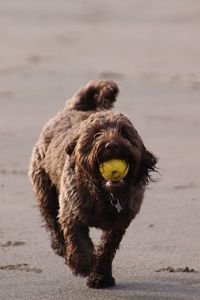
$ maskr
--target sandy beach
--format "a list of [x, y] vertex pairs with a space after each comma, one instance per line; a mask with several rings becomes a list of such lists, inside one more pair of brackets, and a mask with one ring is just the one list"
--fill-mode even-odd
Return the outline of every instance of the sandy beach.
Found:
[[[0, 166], [0, 300], [54, 300], [118, 299], [143, 300], [200, 300], [200, 294], [200, 143], [200, 2], [195, 0], [188, 1], [182, 0], [166, 1], [162, 0], [92, 1], [50, 1], [0, 0]], [[78, 88], [92, 79], [106, 78], [115, 80], [120, 88], [120, 94], [114, 110], [124, 112], [131, 119], [148, 147], [159, 157], [157, 182], [150, 185], [147, 191], [141, 211], [129, 228], [114, 261], [113, 271], [117, 285], [113, 288], [102, 290], [92, 290], [86, 287], [85, 279], [73, 276], [63, 260], [55, 255], [50, 247], [48, 234], [42, 224], [37, 206], [27, 174], [31, 152], [43, 126], [65, 103]], [[92, 229], [91, 236], [96, 242], [100, 235], [99, 231]]]

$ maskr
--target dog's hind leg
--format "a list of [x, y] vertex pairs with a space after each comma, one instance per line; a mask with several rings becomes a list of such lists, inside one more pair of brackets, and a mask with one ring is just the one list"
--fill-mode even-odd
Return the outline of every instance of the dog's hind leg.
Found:
[[113, 276], [112, 275], [112, 262], [125, 232], [125, 229], [123, 230], [124, 229], [116, 231], [112, 230], [108, 231], [104, 231], [101, 238], [101, 243], [97, 246], [96, 251], [96, 262], [92, 272], [91, 273], [87, 280], [87, 285], [92, 288], [97, 288], [97, 289], [109, 287], [115, 285], [115, 280]]
[[41, 162], [39, 152], [36, 147], [33, 154], [29, 171], [29, 176], [31, 179], [34, 193], [35, 193], [40, 211], [45, 223], [47, 230], [49, 230], [51, 235], [51, 245], [54, 250], [58, 255], [63, 256], [65, 250], [63, 234], [61, 230], [57, 219], [59, 206], [58, 201], [58, 194], [56, 188], [52, 183], [48, 175], [45, 171], [43, 167], [41, 166]]

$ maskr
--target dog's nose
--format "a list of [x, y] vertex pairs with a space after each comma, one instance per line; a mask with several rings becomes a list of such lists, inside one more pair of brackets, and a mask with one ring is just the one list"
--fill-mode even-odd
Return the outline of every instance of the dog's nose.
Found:
[[114, 151], [118, 150], [119, 146], [117, 142], [113, 141], [111, 141], [107, 143], [105, 147], [106, 149], [106, 150], [110, 151]]

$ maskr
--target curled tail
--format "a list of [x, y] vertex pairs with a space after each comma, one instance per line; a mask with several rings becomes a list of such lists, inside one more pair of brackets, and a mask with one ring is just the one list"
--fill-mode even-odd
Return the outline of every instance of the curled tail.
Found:
[[110, 80], [93, 80], [95, 81], [90, 81], [87, 85], [79, 90], [73, 97], [70, 101], [69, 104], [70, 108], [73, 109], [81, 111], [96, 110], [108, 110], [112, 108], [117, 96], [119, 92], [119, 89], [116, 83]]

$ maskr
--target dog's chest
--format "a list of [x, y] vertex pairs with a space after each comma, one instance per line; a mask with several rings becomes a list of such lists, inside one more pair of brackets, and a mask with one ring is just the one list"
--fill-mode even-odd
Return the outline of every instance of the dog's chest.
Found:
[[109, 230], [115, 228], [120, 228], [125, 225], [123, 224], [131, 221], [130, 220], [134, 217], [133, 211], [129, 208], [127, 204], [123, 203], [120, 205], [122, 210], [121, 209], [120, 213], [116, 206], [112, 204], [112, 200], [108, 195], [104, 194], [99, 195], [95, 197], [91, 197], [89, 200], [91, 205], [90, 206], [91, 210], [89, 211], [88, 212], [88, 224], [90, 227], [94, 227], [99, 228], [103, 230]]

